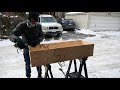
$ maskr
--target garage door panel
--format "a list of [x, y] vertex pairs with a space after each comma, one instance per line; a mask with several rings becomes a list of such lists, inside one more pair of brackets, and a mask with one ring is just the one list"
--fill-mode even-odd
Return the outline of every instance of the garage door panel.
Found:
[[120, 30], [120, 17], [106, 16], [91, 16], [90, 23], [90, 29], [95, 30]]

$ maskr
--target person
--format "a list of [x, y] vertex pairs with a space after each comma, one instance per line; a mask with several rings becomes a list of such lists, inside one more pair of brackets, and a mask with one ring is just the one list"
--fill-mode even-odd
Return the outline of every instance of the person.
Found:
[[[17, 47], [21, 49], [23, 49], [23, 54], [25, 63], [26, 77], [29, 78], [31, 77], [31, 73], [30, 60], [29, 50], [28, 46], [30, 45], [30, 46], [34, 47], [44, 40], [44, 36], [41, 26], [38, 22], [39, 13], [37, 12], [29, 12], [28, 17], [27, 15], [27, 20], [19, 23], [14, 29], [11, 33], [10, 38], [9, 36], [10, 41], [14, 42]], [[38, 74], [38, 78], [40, 78], [42, 73], [41, 66], [40, 67], [36, 67], [37, 69]]]

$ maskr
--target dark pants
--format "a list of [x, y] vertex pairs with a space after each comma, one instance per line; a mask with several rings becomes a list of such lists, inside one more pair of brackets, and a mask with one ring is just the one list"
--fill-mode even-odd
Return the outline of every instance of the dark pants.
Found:
[[38, 74], [38, 78], [41, 78], [42, 71], [41, 66], [40, 67], [36, 67], [37, 69]]
[[[29, 50], [27, 49], [23, 49], [23, 52], [25, 64], [26, 76], [28, 78], [32, 77], [31, 76], [31, 70], [30, 61]], [[36, 67], [37, 69], [38, 75], [41, 75], [42, 74], [41, 65], [40, 67]]]

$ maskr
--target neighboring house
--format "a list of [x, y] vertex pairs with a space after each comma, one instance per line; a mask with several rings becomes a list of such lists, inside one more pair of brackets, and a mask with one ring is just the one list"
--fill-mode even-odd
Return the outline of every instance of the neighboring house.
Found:
[[73, 19], [76, 23], [77, 27], [83, 29], [100, 30], [120, 30], [120, 12], [87, 12], [89, 13], [81, 12], [70, 12], [65, 14], [65, 18], [69, 18]]
[[52, 15], [57, 18], [61, 18], [64, 17], [65, 12], [41, 12], [41, 14], [47, 14]]

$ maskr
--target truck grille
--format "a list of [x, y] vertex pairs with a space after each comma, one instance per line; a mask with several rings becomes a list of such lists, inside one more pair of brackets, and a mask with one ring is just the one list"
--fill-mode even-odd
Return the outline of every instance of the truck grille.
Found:
[[58, 29], [58, 27], [49, 27], [49, 29]]

